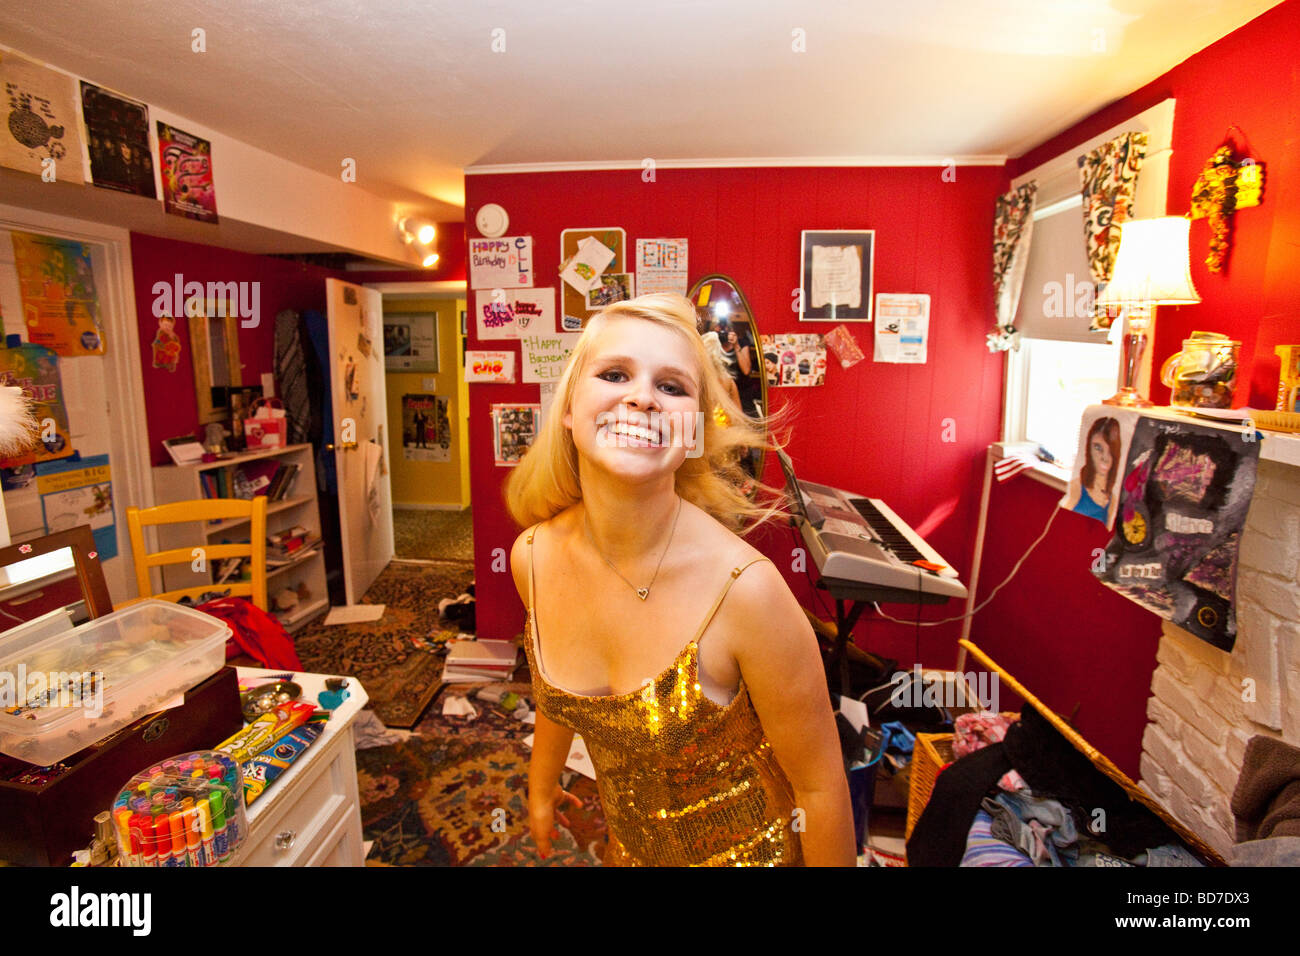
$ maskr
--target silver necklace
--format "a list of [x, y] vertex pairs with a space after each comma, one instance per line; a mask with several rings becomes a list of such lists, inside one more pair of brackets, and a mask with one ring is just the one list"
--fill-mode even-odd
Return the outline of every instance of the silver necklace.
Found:
[[584, 530], [593, 548], [602, 559], [628, 586], [632, 588], [643, 602], [647, 599], [653, 585], [672, 542], [678, 518], [681, 512], [683, 499], [679, 496], [679, 506], [675, 514], [667, 545], [660, 558], [649, 584], [644, 587], [637, 587], [630, 582], [600, 550], [591, 534], [584, 508]]

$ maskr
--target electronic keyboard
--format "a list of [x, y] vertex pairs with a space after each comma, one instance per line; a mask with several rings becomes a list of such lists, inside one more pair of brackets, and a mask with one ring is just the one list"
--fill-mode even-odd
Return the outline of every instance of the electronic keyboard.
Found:
[[[794, 480], [801, 493], [802, 514], [796, 516], [801, 533], [822, 577], [944, 598], [966, 598], [967, 590], [947, 561], [888, 507], [883, 501], [807, 481]], [[939, 569], [927, 569], [917, 565], [918, 560], [934, 565]]]

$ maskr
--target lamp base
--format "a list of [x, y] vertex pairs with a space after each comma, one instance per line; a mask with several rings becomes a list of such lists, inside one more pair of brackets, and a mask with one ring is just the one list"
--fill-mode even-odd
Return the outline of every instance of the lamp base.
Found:
[[1134, 387], [1126, 386], [1120, 388], [1118, 392], [1109, 398], [1103, 400], [1102, 404], [1136, 408], [1145, 408], [1154, 407], [1153, 403], [1142, 396], [1140, 392]]

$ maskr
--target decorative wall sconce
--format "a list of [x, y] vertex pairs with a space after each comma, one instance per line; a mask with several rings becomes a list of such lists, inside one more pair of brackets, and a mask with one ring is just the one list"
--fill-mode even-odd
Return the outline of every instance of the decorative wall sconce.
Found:
[[1210, 273], [1218, 273], [1223, 270], [1230, 251], [1233, 216], [1238, 209], [1261, 205], [1264, 180], [1264, 165], [1251, 158], [1240, 158], [1236, 146], [1230, 141], [1231, 127], [1229, 135], [1208, 161], [1194, 184], [1189, 215], [1191, 219], [1208, 218], [1211, 229], [1210, 251], [1205, 261]]

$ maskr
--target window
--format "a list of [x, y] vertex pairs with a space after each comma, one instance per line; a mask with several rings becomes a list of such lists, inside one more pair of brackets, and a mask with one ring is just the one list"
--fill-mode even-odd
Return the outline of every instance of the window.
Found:
[[[1135, 195], [1134, 218], [1146, 218], [1164, 215], [1174, 103], [1169, 99], [1012, 181], [1012, 189], [1032, 180], [1038, 183], [1033, 230], [1023, 289], [1015, 322], [1023, 337], [1020, 351], [1008, 353], [1003, 431], [1004, 442], [1042, 445], [1068, 468], [1077, 448], [1078, 426], [1083, 408], [1112, 395], [1116, 391], [1120, 358], [1117, 329], [1112, 342], [1105, 333], [1089, 332], [1092, 288], [1083, 231], [1077, 157], [1128, 130], [1146, 130], [1149, 140]], [[1149, 350], [1144, 375], [1149, 376]]]

